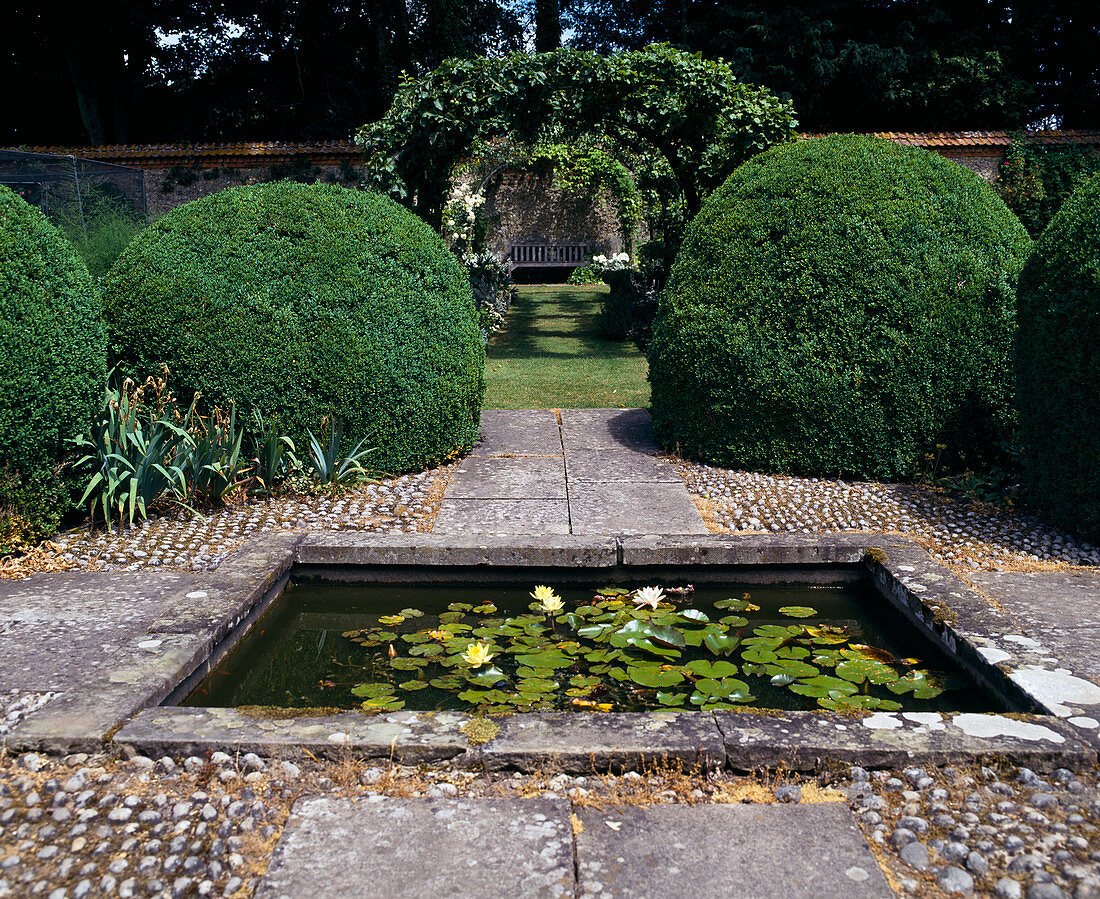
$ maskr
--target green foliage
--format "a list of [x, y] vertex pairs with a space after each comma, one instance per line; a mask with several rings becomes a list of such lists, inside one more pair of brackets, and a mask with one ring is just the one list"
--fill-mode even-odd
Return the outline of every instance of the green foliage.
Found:
[[72, 200], [62, 206], [57, 215], [56, 223], [82, 258], [94, 278], [102, 278], [125, 248], [147, 225], [145, 218], [135, 213], [131, 201], [109, 185], [90, 187], [83, 191], [79, 202]]
[[603, 282], [603, 278], [590, 265], [582, 265], [574, 269], [571, 273], [566, 283], [572, 285], [581, 285], [598, 284]]
[[1033, 238], [1037, 238], [1045, 229], [1066, 199], [1095, 173], [1100, 172], [1100, 148], [1093, 146], [1064, 147], [1039, 145], [1024, 136], [1017, 140], [1008, 150], [1000, 168], [996, 187], [1006, 204], [1019, 218]]
[[944, 443], [949, 462], [976, 465], [991, 454], [1012, 425], [1011, 341], [1014, 330], [1014, 286], [1031, 244], [1024, 229], [980, 177], [934, 154], [870, 137], [840, 136], [774, 148], [744, 164], [709, 201], [689, 228], [658, 312], [650, 355], [654, 425], [663, 444], [723, 466], [803, 474], [845, 473], [876, 478], [910, 478], [923, 451]]
[[0, 543], [10, 549], [17, 539], [42, 537], [50, 532], [68, 506], [67, 487], [58, 470], [65, 454], [65, 440], [90, 422], [106, 369], [106, 344], [95, 287], [86, 267], [63, 236], [35, 209], [4, 187], [0, 187], [0, 432]]
[[345, 456], [341, 454], [342, 428], [337, 421], [333, 420], [330, 425], [328, 444], [322, 445], [311, 431], [307, 432], [310, 447], [309, 462], [319, 483], [323, 485], [357, 483], [368, 479], [369, 473], [363, 466], [361, 461], [375, 450], [364, 446], [368, 438], [360, 441], [350, 453]]
[[678, 51], [665, 44], [603, 57], [567, 49], [539, 54], [514, 54], [501, 58], [449, 59], [424, 78], [404, 80], [386, 117], [359, 130], [357, 140], [367, 153], [366, 183], [410, 203], [425, 220], [438, 225], [450, 173], [457, 162], [500, 135], [525, 145], [571, 144], [586, 139], [603, 146], [618, 160], [649, 159], [648, 169], [664, 170], [669, 177], [661, 182], [670, 198], [675, 194], [692, 211], [743, 159], [791, 136], [795, 123], [791, 108], [764, 89], [738, 83], [727, 65]]
[[1021, 439], [1024, 449], [1026, 481], [1032, 502], [1062, 525], [1096, 540], [1100, 539], [1100, 414], [1100, 175], [1095, 175], [1066, 202], [1037, 242], [1020, 278], [1016, 369]]
[[104, 310], [111, 336], [111, 349], [126, 372], [140, 377], [167, 362], [182, 393], [200, 392], [204, 405], [235, 406], [249, 422], [256, 410], [298, 446], [306, 446], [305, 433], [329, 416], [338, 420], [352, 444], [367, 438], [379, 450], [373, 464], [388, 472], [408, 471], [434, 464], [472, 445], [478, 430], [484, 353], [465, 270], [422, 222], [384, 198], [335, 186], [280, 183], [232, 188], [172, 210], [143, 233], [126, 251], [104, 281]]

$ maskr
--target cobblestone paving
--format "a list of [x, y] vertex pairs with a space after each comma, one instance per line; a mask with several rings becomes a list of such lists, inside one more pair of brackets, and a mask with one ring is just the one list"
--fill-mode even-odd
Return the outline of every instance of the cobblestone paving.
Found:
[[194, 516], [180, 512], [150, 519], [125, 532], [109, 534], [100, 528], [90, 534], [85, 530], [69, 531], [50, 543], [51, 552], [35, 559], [37, 565], [108, 570], [134, 571], [158, 567], [197, 571], [213, 570], [249, 536], [270, 531], [349, 530], [382, 533], [430, 531], [443, 494], [453, 474], [454, 464], [440, 468], [390, 479], [331, 495], [253, 500], [207, 515]]
[[369, 792], [430, 798], [559, 795], [579, 806], [642, 805], [662, 803], [848, 801], [895, 889], [903, 896], [977, 895], [1029, 899], [1096, 899], [1100, 894], [1100, 799], [1095, 772], [1056, 771], [1045, 779], [1026, 769], [914, 769], [869, 772], [856, 767], [836, 778], [703, 776], [672, 767], [599, 776], [486, 774], [446, 768], [405, 768], [356, 762], [289, 761], [215, 752], [208, 758], [114, 760], [102, 754], [53, 757], [37, 754], [0, 758], [0, 896], [44, 896], [53, 899], [92, 896], [250, 896], [267, 865], [295, 798], [309, 794], [358, 795]]
[[769, 475], [722, 469], [679, 461], [679, 470], [712, 530], [720, 532], [837, 532], [846, 531], [897, 532], [908, 536], [927, 548], [934, 557], [962, 570], [995, 570], [1041, 564], [1100, 565], [1100, 548], [1076, 539], [1024, 514], [971, 506], [939, 493], [908, 485]]

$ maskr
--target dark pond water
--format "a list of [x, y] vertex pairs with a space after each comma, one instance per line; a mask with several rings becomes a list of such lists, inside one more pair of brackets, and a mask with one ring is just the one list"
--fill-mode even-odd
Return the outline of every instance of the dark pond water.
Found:
[[588, 588], [559, 590], [545, 609], [529, 595], [535, 585], [489, 587], [291, 586], [253, 630], [185, 701], [186, 706], [268, 706], [286, 708], [450, 709], [500, 711], [694, 709], [754, 707], [782, 709], [845, 709], [989, 711], [999, 706], [894, 614], [867, 581], [844, 587], [707, 586], [678, 595], [672, 582], [656, 608], [638, 604], [634, 594]]

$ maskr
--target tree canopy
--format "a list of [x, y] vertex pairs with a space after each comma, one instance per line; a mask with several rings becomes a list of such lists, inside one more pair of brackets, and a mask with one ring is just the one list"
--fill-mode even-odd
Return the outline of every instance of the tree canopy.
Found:
[[520, 50], [550, 51], [561, 46], [607, 53], [665, 42], [708, 59], [724, 59], [739, 80], [767, 87], [798, 108], [803, 129], [814, 131], [1014, 129], [1038, 125], [1084, 128], [1100, 126], [1100, 4], [1069, 0], [740, 0], [352, 0], [338, 4], [301, 0], [109, 0], [80, 6], [20, 3], [7, 13], [0, 34], [0, 78], [9, 86], [0, 138], [6, 144], [147, 142], [181, 140], [340, 138], [384, 115], [400, 84], [400, 75], [423, 76], [451, 57], [501, 56]]
[[386, 116], [361, 128], [356, 139], [368, 155], [367, 182], [400, 199], [437, 226], [453, 167], [479, 146], [499, 136], [530, 145], [563, 141], [598, 140], [620, 158], [630, 159], [632, 170], [648, 169], [653, 185], [664, 184], [665, 201], [682, 205], [688, 217], [698, 211], [703, 199], [749, 156], [791, 136], [796, 124], [792, 109], [766, 89], [738, 82], [727, 65], [661, 45], [607, 55], [564, 49], [541, 54], [512, 54], [506, 57], [450, 60], [422, 78], [404, 80]]

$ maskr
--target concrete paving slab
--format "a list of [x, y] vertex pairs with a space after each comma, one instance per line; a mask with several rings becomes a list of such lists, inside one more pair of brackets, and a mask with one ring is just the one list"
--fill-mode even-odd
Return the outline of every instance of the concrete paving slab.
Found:
[[498, 718], [500, 733], [481, 747], [480, 758], [485, 767], [494, 770], [513, 768], [530, 771], [549, 766], [558, 771], [589, 772], [628, 767], [641, 767], [657, 759], [676, 760], [708, 771], [722, 766], [725, 756], [721, 734], [710, 714], [670, 711], [643, 713], [610, 713], [564, 712], [516, 715]]
[[630, 450], [646, 453], [655, 453], [659, 451], [659, 447], [653, 435], [652, 423], [648, 412], [643, 409], [563, 409], [561, 433], [565, 451], [570, 454], [580, 450], [605, 450], [609, 449]]
[[468, 457], [456, 467], [455, 478], [446, 493], [446, 500], [465, 499], [546, 499], [567, 500], [565, 460], [560, 455], [556, 457]]
[[671, 534], [708, 534], [702, 518], [682, 484], [638, 484], [573, 482], [570, 489], [570, 515], [573, 533], [579, 535], [611, 534], [632, 535]]
[[581, 808], [577, 812], [583, 828], [576, 836], [578, 884], [580, 897], [648, 896], [729, 899], [771, 897], [817, 899], [828, 896], [843, 896], [847, 899], [887, 899], [894, 896], [848, 809], [842, 802], [810, 805], [672, 805], [643, 808], [627, 806], [604, 809]]
[[683, 480], [674, 466], [658, 457], [639, 452], [614, 449], [571, 452], [567, 458], [568, 476], [571, 482], [584, 482], [665, 483], [677, 485], [683, 489]]
[[967, 575], [971, 581], [987, 591], [1001, 603], [1013, 617], [1031, 626], [1035, 637], [1048, 628], [1085, 628], [1100, 631], [1100, 571], [1074, 571], [1070, 572], [977, 572]]
[[196, 582], [197, 576], [171, 572], [134, 574], [115, 572], [66, 572], [37, 575], [18, 581], [0, 581], [0, 683], [8, 688], [41, 691], [65, 690], [86, 682], [111, 662], [115, 655], [143, 633], [177, 602], [179, 593]]
[[485, 411], [481, 412], [481, 423], [480, 438], [470, 455], [487, 456], [505, 453], [525, 455], [562, 455], [562, 446], [560, 432], [556, 413], [552, 409], [538, 410], [515, 410]]
[[513, 535], [569, 535], [569, 506], [566, 500], [521, 499], [481, 500], [477, 499], [444, 499], [431, 533], [464, 535], [473, 533], [502, 536]]
[[575, 884], [569, 802], [561, 799], [403, 799], [376, 795], [359, 799], [308, 797], [297, 802], [256, 895], [260, 899], [331, 899], [377, 895], [420, 898], [449, 896], [480, 897], [573, 897]]

